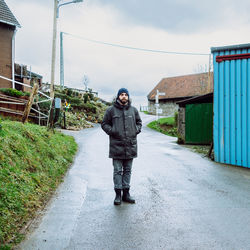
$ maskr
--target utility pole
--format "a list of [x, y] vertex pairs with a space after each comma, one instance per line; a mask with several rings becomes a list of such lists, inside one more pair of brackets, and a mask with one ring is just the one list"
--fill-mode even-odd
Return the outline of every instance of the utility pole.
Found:
[[63, 32], [60, 32], [60, 88], [63, 89], [64, 87], [64, 62], [63, 47]]
[[57, 26], [57, 16], [58, 4], [58, 0], [54, 0], [54, 11], [53, 28], [53, 32], [52, 49], [52, 53], [51, 70], [51, 75], [50, 92], [50, 96], [53, 100], [54, 96], [54, 90], [55, 72], [55, 68], [56, 50]]
[[75, 0], [67, 2], [62, 2], [64, 3], [59, 4], [61, 0], [54, 0], [54, 10], [53, 29], [53, 34], [52, 47], [52, 51], [51, 70], [51, 79], [50, 92], [50, 96], [53, 100], [54, 96], [54, 92], [55, 74], [55, 69], [56, 51], [57, 31], [57, 20], [59, 17], [59, 8], [62, 6], [70, 4], [75, 3], [83, 2], [83, 0]]

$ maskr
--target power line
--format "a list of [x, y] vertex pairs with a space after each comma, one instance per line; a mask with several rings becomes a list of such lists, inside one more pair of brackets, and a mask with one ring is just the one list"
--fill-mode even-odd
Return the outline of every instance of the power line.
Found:
[[153, 49], [149, 49], [134, 47], [123, 45], [118, 44], [110, 43], [105, 42], [91, 39], [77, 35], [71, 34], [66, 32], [62, 32], [66, 35], [67, 35], [83, 40], [99, 44], [105, 45], [122, 48], [134, 50], [149, 52], [156, 53], [170, 54], [181, 55], [185, 55], [202, 56], [208, 56], [211, 54], [202, 53], [184, 52], [171, 51], [157, 50]]

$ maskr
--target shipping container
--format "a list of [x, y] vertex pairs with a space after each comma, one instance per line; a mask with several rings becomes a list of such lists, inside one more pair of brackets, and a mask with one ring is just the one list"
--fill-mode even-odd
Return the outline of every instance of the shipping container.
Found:
[[213, 135], [215, 161], [223, 163], [246, 167], [250, 167], [250, 115], [250, 44], [241, 44], [232, 46], [216, 47], [210, 48], [213, 55], [214, 79], [214, 126], [213, 124], [214, 137]]

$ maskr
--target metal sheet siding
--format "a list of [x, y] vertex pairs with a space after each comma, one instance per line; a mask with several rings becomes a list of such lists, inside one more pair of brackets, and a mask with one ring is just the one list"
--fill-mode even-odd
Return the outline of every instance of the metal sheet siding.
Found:
[[[250, 63], [248, 58], [247, 65], [247, 150], [248, 150], [247, 154], [247, 158], [248, 168], [250, 164], [250, 154], [249, 152], [250, 148], [249, 150], [250, 144]], [[249, 54], [250, 53], [250, 49], [248, 49]]]
[[250, 59], [225, 60], [219, 63], [216, 62], [216, 56], [250, 53], [250, 47], [241, 49], [221, 51], [217, 50], [213, 52], [214, 74], [214, 122], [213, 126], [214, 132], [214, 147], [215, 161], [239, 166], [250, 167], [250, 107]]
[[213, 124], [213, 104], [211, 103], [201, 103], [199, 104], [190, 104], [186, 105], [185, 112], [185, 143], [190, 144], [211, 144], [211, 143], [213, 139], [212, 134], [213, 128], [212, 130]]

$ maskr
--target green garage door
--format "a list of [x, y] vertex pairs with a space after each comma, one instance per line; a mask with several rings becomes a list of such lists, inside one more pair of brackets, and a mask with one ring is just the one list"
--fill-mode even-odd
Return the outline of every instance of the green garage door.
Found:
[[185, 116], [185, 143], [196, 144], [209, 144], [212, 142], [213, 138], [213, 104], [211, 103], [203, 103], [201, 104], [192, 104], [186, 105]]

